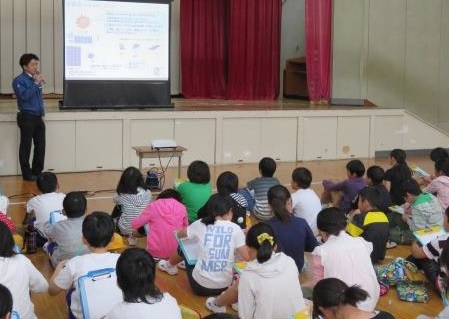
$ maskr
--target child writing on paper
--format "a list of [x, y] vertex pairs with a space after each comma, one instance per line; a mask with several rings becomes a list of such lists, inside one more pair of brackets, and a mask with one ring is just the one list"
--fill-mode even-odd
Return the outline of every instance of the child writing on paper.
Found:
[[[232, 282], [232, 265], [235, 260], [236, 254], [245, 260], [249, 259], [243, 231], [238, 225], [232, 222], [232, 199], [228, 196], [225, 197], [219, 194], [213, 194], [208, 202], [208, 210], [210, 215], [198, 220], [176, 234], [178, 238], [193, 238], [199, 240], [200, 251], [197, 262], [194, 266], [190, 265], [186, 262], [187, 276], [191, 287], [194, 293], [201, 296], [206, 296], [217, 295], [224, 291]], [[158, 265], [159, 269], [171, 275], [177, 274], [177, 265], [182, 259], [179, 249], [178, 252], [171, 256], [169, 260], [161, 260]]]
[[240, 318], [245, 319], [280, 319], [289, 318], [295, 313], [306, 308], [299, 280], [299, 272], [293, 259], [281, 252], [276, 253], [277, 242], [275, 233], [269, 224], [260, 222], [250, 228], [246, 236], [246, 243], [249, 249], [250, 260], [246, 265], [240, 276], [240, 279], [221, 295], [216, 298], [211, 297], [206, 300], [206, 307], [213, 312], [226, 312], [226, 306], [238, 300], [238, 310]]
[[404, 150], [400, 149], [393, 149], [390, 153], [390, 164], [393, 166], [385, 172], [385, 187], [389, 190], [392, 204], [397, 205], [402, 205], [405, 201], [403, 195], [402, 183], [408, 179], [412, 178], [412, 172], [406, 161], [406, 154]]
[[446, 157], [446, 159], [440, 159], [435, 162], [435, 177], [430, 182], [423, 190], [425, 192], [431, 193], [437, 196], [443, 210], [445, 210], [449, 205], [449, 161]]
[[[436, 147], [430, 152], [429, 156], [432, 162], [436, 163], [438, 161], [448, 161], [449, 159], [449, 155], [446, 149], [445, 149], [441, 147]], [[429, 184], [436, 176], [434, 175], [429, 175], [431, 176], [426, 176], [422, 177], [420, 181], [420, 185], [424, 185], [425, 186]]]
[[[412, 254], [407, 259], [413, 262], [418, 268], [423, 270], [425, 275], [428, 280], [437, 291], [441, 294], [441, 287], [440, 266], [439, 261], [443, 248], [448, 244], [449, 233], [447, 233], [437, 238], [424, 245], [422, 245], [416, 241], [412, 243], [411, 250]], [[443, 219], [443, 226], [446, 231], [449, 231], [449, 207], [445, 211]]]

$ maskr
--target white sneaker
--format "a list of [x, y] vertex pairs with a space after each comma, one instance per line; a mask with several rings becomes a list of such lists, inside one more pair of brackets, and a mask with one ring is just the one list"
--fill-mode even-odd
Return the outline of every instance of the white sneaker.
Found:
[[186, 269], [186, 265], [184, 260], [180, 262], [177, 264], [177, 268], [178, 267], [185, 270]]
[[386, 245], [386, 248], [389, 249], [395, 248], [398, 244], [396, 242], [392, 241], [388, 241]]
[[217, 306], [215, 302], [216, 302], [216, 298], [214, 297], [208, 297], [205, 303], [207, 309], [208, 309], [214, 313], [226, 313], [226, 307], [224, 306]]
[[232, 309], [238, 312], [238, 302], [236, 302], [232, 304], [231, 307]]
[[420, 315], [415, 318], [417, 319], [431, 319], [434, 317], [430, 317], [425, 315]]
[[178, 270], [176, 266], [172, 266], [170, 265], [168, 260], [160, 260], [158, 264], [158, 268], [162, 271], [163, 271], [169, 274], [170, 275], [177, 275], [178, 271]]

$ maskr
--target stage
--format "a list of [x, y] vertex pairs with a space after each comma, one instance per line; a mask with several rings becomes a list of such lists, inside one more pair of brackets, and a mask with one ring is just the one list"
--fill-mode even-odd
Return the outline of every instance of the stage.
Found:
[[[310, 105], [308, 101], [288, 99], [281, 99], [274, 101], [240, 101], [185, 99], [173, 99], [174, 108], [155, 109], [93, 110], [58, 110], [59, 99], [45, 99], [47, 112], [45, 118], [47, 129], [46, 169], [58, 172], [74, 172], [98, 170], [121, 170], [130, 165], [138, 166], [139, 160], [132, 147], [149, 145], [154, 139], [173, 139], [188, 150], [183, 157], [184, 166], [197, 158], [212, 164], [254, 163], [264, 156], [270, 156], [281, 162], [302, 161], [323, 159], [370, 158], [380, 151], [388, 151], [394, 148], [403, 148], [407, 150], [427, 149], [449, 144], [448, 136], [403, 110], [369, 106], [321, 105]], [[2, 99], [0, 103], [0, 133], [4, 138], [0, 142], [2, 153], [0, 157], [0, 175], [19, 175], [18, 159], [18, 129], [16, 123], [16, 107], [14, 99]], [[168, 159], [155, 159], [144, 160], [143, 167], [166, 166]], [[177, 165], [173, 159], [168, 165]]]

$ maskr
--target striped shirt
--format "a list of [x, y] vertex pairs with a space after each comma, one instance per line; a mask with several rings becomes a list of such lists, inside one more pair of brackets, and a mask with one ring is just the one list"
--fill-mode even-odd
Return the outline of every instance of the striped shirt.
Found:
[[443, 249], [446, 245], [449, 237], [449, 233], [448, 233], [431, 241], [422, 247], [424, 253], [427, 257], [428, 259], [435, 260], [437, 263], [439, 260], [439, 258]]
[[117, 194], [113, 199], [116, 204], [121, 206], [122, 215], [120, 217], [118, 224], [120, 231], [124, 235], [128, 235], [132, 232], [132, 228], [131, 223], [142, 211], [151, 201], [152, 197], [150, 190], [145, 190], [141, 188], [138, 188], [138, 194]]
[[252, 180], [247, 183], [247, 188], [250, 190], [254, 190], [255, 207], [254, 212], [255, 216], [260, 219], [264, 220], [268, 220], [272, 218], [271, 208], [268, 203], [267, 194], [269, 189], [273, 186], [280, 184], [279, 180], [274, 177], [259, 177]]
[[411, 217], [409, 221], [410, 230], [414, 231], [427, 228], [438, 225], [443, 225], [443, 219], [441, 206], [437, 198], [433, 195], [429, 193], [423, 193], [418, 195], [411, 204]]

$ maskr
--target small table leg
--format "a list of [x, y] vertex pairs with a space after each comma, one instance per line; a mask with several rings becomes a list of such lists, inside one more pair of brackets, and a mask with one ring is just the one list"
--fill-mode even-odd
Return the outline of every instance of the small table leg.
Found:
[[139, 155], [139, 169], [141, 172], [142, 168], [142, 157], [143, 156]]
[[181, 154], [178, 158], [178, 178], [181, 178], [181, 156], [182, 156]]

